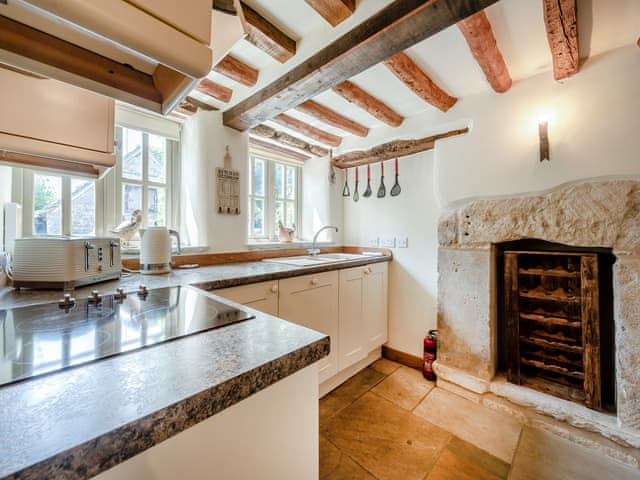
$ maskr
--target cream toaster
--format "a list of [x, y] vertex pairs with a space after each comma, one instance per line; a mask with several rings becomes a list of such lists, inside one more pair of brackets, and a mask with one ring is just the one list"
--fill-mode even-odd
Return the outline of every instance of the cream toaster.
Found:
[[43, 236], [16, 239], [11, 267], [12, 285], [17, 288], [52, 288], [69, 289], [102, 281], [119, 278], [121, 273], [120, 241], [116, 238], [100, 237], [61, 237]]

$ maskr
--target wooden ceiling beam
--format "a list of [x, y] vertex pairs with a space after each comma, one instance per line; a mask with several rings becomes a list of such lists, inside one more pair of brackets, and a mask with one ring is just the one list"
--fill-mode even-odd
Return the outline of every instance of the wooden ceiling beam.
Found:
[[404, 83], [418, 96], [428, 103], [444, 112], [448, 110], [457, 102], [457, 98], [449, 95], [443, 90], [404, 52], [400, 52], [389, 58], [384, 61], [385, 66], [399, 79]]
[[228, 54], [219, 61], [213, 68], [214, 71], [246, 86], [251, 87], [257, 83], [259, 72], [245, 63], [230, 54]]
[[295, 159], [304, 161], [312, 158], [310, 155], [304, 154], [297, 151], [268, 142], [254, 137], [250, 137], [250, 143], [257, 146], [280, 153]]
[[349, 102], [354, 104], [382, 122], [394, 127], [400, 126], [405, 118], [399, 114], [380, 100], [365, 91], [351, 81], [347, 80], [333, 87], [333, 91]]
[[312, 155], [321, 157], [329, 155], [329, 150], [319, 146], [311, 144], [303, 140], [265, 125], [259, 125], [249, 131], [250, 135], [261, 137], [281, 144], [286, 147], [292, 147], [301, 150], [305, 153]]
[[245, 3], [241, 3], [243, 24], [245, 31], [247, 34], [246, 40], [265, 52], [280, 62], [283, 63], [293, 57], [296, 53], [297, 46], [295, 41], [273, 24]]
[[334, 165], [338, 168], [349, 168], [378, 162], [409, 155], [428, 150], [433, 149], [436, 141], [442, 139], [467, 133], [469, 128], [454, 130], [424, 138], [412, 140], [398, 140], [385, 143], [364, 151], [354, 151], [333, 157]]
[[233, 0], [212, 0], [212, 9], [216, 10], [232, 15], [238, 15]]
[[200, 92], [210, 96], [222, 102], [227, 103], [230, 101], [233, 91], [229, 88], [214, 82], [206, 78], [205, 78], [197, 85], [195, 89]]
[[543, 0], [543, 9], [545, 26], [547, 33], [547, 37], [553, 60], [554, 76], [555, 80], [561, 80], [577, 73], [579, 68], [579, 57], [578, 36], [577, 13], [576, 0]]
[[176, 108], [179, 114], [180, 113], [187, 115], [193, 114], [197, 112], [198, 111], [198, 107], [190, 102], [185, 98], [179, 104]]
[[483, 10], [459, 22], [458, 27], [465, 39], [474, 57], [484, 73], [488, 81], [494, 90], [499, 93], [504, 93], [512, 86], [512, 79], [498, 46], [490, 22]]
[[274, 122], [300, 133], [325, 145], [336, 147], [340, 145], [342, 141], [342, 138], [325, 131], [317, 128], [307, 123], [285, 114], [280, 114], [270, 119]]
[[243, 131], [258, 125], [280, 113], [284, 112], [401, 51], [433, 35], [496, 2], [497, 0], [396, 0], [270, 84], [228, 110], [224, 114], [224, 125]]
[[334, 27], [353, 14], [355, 10], [356, 6], [355, 0], [304, 0], [329, 23]]
[[193, 105], [202, 110], [209, 111], [216, 111], [220, 110], [218, 108], [207, 103], [201, 101], [193, 97], [189, 96], [188, 96], [183, 100]]
[[365, 137], [370, 133], [368, 128], [332, 110], [312, 100], [307, 100], [296, 107], [296, 109], [321, 121], [327, 124], [358, 136]]

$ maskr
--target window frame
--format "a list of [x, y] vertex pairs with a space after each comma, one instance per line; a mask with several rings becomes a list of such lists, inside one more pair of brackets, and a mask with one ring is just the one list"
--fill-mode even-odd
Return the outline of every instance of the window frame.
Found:
[[[176, 152], [180, 147], [180, 143], [165, 136], [154, 133], [144, 129], [126, 126], [116, 125], [114, 135], [116, 143], [116, 162], [114, 180], [116, 226], [123, 220], [122, 189], [124, 184], [138, 185], [142, 187], [142, 198], [143, 226], [148, 228], [148, 205], [149, 197], [148, 192], [150, 187], [165, 188], [165, 227], [170, 228], [176, 228], [179, 220], [176, 210], [177, 204], [175, 196], [177, 183], [175, 178]], [[124, 128], [142, 133], [142, 179], [132, 179], [123, 177], [123, 132]], [[165, 183], [148, 180], [149, 148], [149, 134], [165, 138], [166, 148]]]
[[[248, 201], [247, 210], [247, 239], [251, 242], [260, 242], [279, 241], [275, 223], [275, 203], [283, 200], [286, 215], [286, 203], [294, 203], [296, 233], [302, 232], [302, 198], [303, 194], [302, 185], [302, 163], [297, 161], [265, 152], [261, 150], [250, 148], [249, 153], [248, 185], [247, 194]], [[264, 235], [256, 235], [253, 230], [253, 204], [255, 199], [264, 199]], [[254, 194], [254, 166], [257, 159], [265, 162], [264, 195], [260, 196]], [[295, 174], [295, 200], [286, 200], [286, 167], [293, 167]], [[277, 163], [284, 166], [284, 199], [276, 198], [276, 187], [275, 180]]]

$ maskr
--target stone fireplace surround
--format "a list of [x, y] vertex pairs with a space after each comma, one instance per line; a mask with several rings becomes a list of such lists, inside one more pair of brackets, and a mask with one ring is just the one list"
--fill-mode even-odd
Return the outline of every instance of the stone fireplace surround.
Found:
[[[438, 359], [435, 366], [439, 384], [477, 399], [486, 394], [505, 398], [516, 404], [531, 407], [538, 412], [600, 434], [626, 447], [640, 448], [640, 181], [633, 179], [598, 180], [563, 185], [542, 193], [472, 201], [441, 216], [438, 231], [438, 320], [439, 338]], [[493, 244], [526, 238], [537, 239], [573, 246], [611, 248], [616, 259], [613, 269], [614, 309], [616, 361], [617, 415], [613, 415], [594, 411], [580, 405], [506, 382], [505, 378], [497, 374], [497, 321], [495, 255]]]

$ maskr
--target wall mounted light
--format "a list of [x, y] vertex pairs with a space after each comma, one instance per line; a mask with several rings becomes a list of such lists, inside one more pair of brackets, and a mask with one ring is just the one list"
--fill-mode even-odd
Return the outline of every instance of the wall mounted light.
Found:
[[540, 121], [538, 125], [539, 135], [540, 159], [539, 157], [540, 162], [546, 160], [550, 160], [549, 148], [548, 127], [548, 121]]

